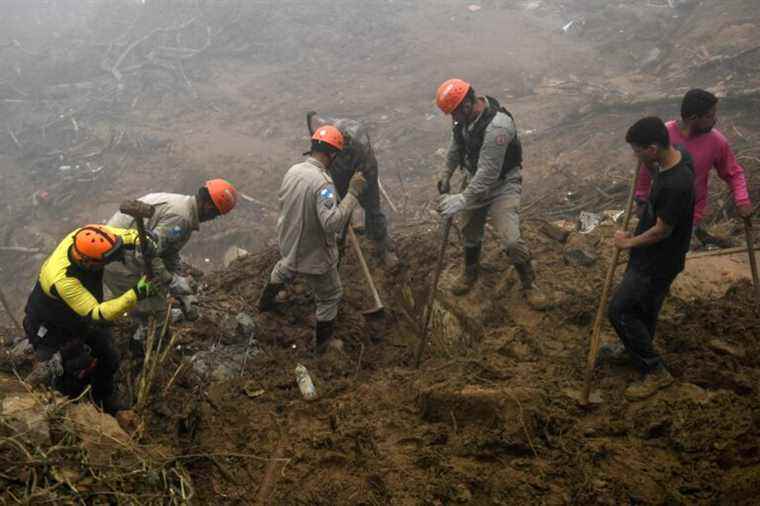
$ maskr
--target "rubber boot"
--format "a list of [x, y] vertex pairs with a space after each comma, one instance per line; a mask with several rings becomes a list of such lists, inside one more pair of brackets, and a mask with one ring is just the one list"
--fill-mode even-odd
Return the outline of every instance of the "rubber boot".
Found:
[[257, 305], [260, 312], [268, 312], [273, 310], [276, 305], [276, 296], [284, 287], [284, 285], [280, 283], [267, 282], [259, 298]]
[[537, 287], [535, 283], [535, 273], [529, 260], [528, 262], [514, 264], [521, 281], [523, 293], [528, 304], [530, 306], [535, 309], [540, 310], [547, 308], [547, 298], [540, 288]]
[[124, 411], [130, 409], [131, 406], [124, 402], [119, 399], [118, 395], [114, 391], [99, 401], [96, 400], [96, 403], [100, 405], [105, 413], [114, 416], [120, 411]]
[[467, 294], [472, 288], [477, 281], [479, 274], [479, 260], [481, 249], [481, 245], [475, 246], [466, 246], [464, 250], [465, 264], [463, 272], [451, 288], [451, 293], [456, 296], [461, 296]]
[[333, 339], [334, 333], [334, 320], [329, 321], [317, 321], [315, 331], [315, 344], [314, 349], [316, 354], [319, 355], [323, 354], [327, 349]]

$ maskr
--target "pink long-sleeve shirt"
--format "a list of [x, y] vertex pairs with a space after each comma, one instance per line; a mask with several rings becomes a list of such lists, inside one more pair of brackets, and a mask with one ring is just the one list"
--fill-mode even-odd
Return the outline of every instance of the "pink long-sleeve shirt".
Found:
[[[709, 133], [691, 137], [684, 137], [680, 129], [677, 121], [671, 121], [666, 124], [670, 137], [671, 144], [683, 146], [692, 156], [694, 163], [695, 202], [694, 211], [694, 225], [700, 224], [707, 210], [707, 203], [709, 174], [710, 168], [715, 167], [720, 178], [724, 180], [730, 187], [737, 206], [750, 204], [746, 180], [742, 166], [738, 163], [724, 135], [716, 129], [712, 129]], [[643, 165], [640, 169], [639, 179], [636, 189], [636, 197], [645, 198], [649, 193], [651, 186], [651, 177], [648, 170]]]

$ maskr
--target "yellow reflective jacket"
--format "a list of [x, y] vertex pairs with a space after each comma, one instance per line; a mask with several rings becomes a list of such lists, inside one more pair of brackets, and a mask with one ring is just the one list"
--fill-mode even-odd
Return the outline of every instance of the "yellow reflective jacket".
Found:
[[[27, 318], [36, 325], [44, 323], [77, 332], [93, 322], [111, 321], [135, 306], [137, 302], [137, 296], [134, 290], [129, 290], [114, 299], [103, 301], [103, 270], [85, 270], [72, 261], [70, 254], [78, 228], [65, 237], [43, 264], [37, 282], [27, 303], [26, 310]], [[110, 232], [121, 237], [125, 247], [134, 247], [138, 241], [136, 231], [110, 227], [104, 227]]]

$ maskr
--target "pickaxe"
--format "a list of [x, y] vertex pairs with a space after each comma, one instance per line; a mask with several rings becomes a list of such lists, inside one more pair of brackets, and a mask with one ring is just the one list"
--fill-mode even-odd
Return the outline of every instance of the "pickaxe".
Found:
[[120, 212], [134, 218], [138, 232], [140, 247], [145, 265], [145, 274], [150, 279], [154, 278], [154, 273], [151, 261], [147, 254], [148, 244], [143, 219], [150, 219], [155, 212], [154, 207], [138, 200], [124, 201], [120, 206]]

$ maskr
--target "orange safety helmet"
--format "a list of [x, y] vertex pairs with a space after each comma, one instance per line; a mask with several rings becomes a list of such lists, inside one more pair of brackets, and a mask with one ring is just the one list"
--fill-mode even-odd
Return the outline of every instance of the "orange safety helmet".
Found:
[[234, 208], [238, 199], [238, 192], [232, 184], [223, 179], [214, 179], [206, 182], [204, 186], [208, 191], [212, 201], [220, 214], [226, 214]]
[[109, 232], [101, 225], [88, 225], [79, 229], [74, 236], [74, 242], [72, 250], [72, 257], [77, 261], [106, 262], [113, 258], [122, 248], [123, 244], [122, 238]]
[[339, 129], [331, 125], [325, 125], [316, 129], [316, 130], [312, 136], [312, 141], [324, 143], [340, 151], [342, 151], [344, 147], [344, 138]]
[[436, 94], [436, 102], [438, 107], [446, 114], [451, 114], [461, 103], [471, 88], [470, 84], [460, 79], [449, 79], [440, 85]]

